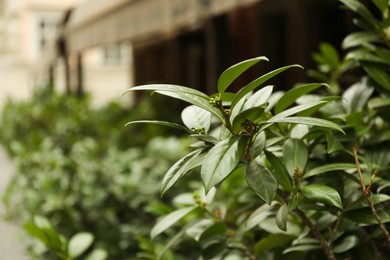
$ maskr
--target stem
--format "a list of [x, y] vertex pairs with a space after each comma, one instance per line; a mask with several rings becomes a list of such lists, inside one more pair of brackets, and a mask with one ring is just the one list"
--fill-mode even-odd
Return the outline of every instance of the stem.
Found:
[[[336, 258], [334, 254], [333, 249], [328, 241], [325, 240], [318, 229], [317, 229], [311, 221], [301, 209], [295, 207], [294, 211], [301, 219], [306, 226], [308, 226], [311, 232], [316, 238], [320, 243], [320, 245], [328, 259], [329, 260], [336, 260]], [[288, 203], [288, 199], [284, 193], [278, 189], [278, 193], [286, 203]]]
[[362, 188], [363, 194], [365, 198], [368, 203], [370, 208], [373, 215], [386, 237], [388, 241], [389, 246], [390, 244], [390, 234], [381, 220], [376, 210], [375, 209], [374, 204], [371, 198], [370, 193], [371, 195], [370, 190], [373, 180], [375, 177], [375, 172], [374, 172], [370, 182], [369, 186], [366, 188], [361, 171], [361, 169], [357, 153], [357, 146], [355, 146], [353, 150], [354, 157], [360, 181]]
[[321, 246], [324, 252], [329, 260], [336, 260], [333, 250], [329, 242], [325, 240], [319, 231], [305, 214], [303, 211], [298, 208], [295, 208], [294, 211], [302, 220], [305, 224], [306, 225], [308, 226], [312, 233], [320, 243]]

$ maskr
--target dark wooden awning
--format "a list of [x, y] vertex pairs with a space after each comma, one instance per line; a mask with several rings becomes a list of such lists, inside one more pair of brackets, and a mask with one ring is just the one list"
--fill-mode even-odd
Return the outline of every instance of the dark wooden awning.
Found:
[[254, 3], [262, 0], [108, 0], [95, 0], [88, 1], [73, 10], [70, 20], [67, 25], [65, 36], [67, 40], [68, 48], [69, 52], [76, 52], [91, 47], [124, 40], [137, 41], [146, 41], [157, 37], [173, 35], [183, 30], [199, 27], [206, 17], [213, 16], [226, 12], [234, 8]]

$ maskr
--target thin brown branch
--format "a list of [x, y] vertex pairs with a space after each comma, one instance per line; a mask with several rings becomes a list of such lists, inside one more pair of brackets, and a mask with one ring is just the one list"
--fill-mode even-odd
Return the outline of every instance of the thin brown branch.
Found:
[[370, 183], [367, 188], [364, 183], [363, 176], [362, 176], [360, 164], [357, 153], [357, 147], [355, 146], [353, 150], [353, 152], [357, 169], [360, 181], [362, 188], [363, 194], [370, 208], [373, 215], [386, 237], [388, 241], [389, 246], [390, 244], [390, 234], [381, 220], [374, 206], [374, 204], [371, 198], [371, 194], [370, 192], [371, 186], [376, 175], [374, 171], [371, 177]]
[[[326, 241], [320, 232], [302, 210], [298, 208], [295, 208], [294, 211], [301, 219], [306, 226], [308, 226], [311, 232], [316, 238], [319, 242], [321, 247], [328, 259], [329, 260], [336, 260], [336, 258], [334, 254], [333, 249], [328, 241]], [[286, 195], [282, 191], [278, 190], [278, 193], [284, 201], [286, 203], [288, 203], [288, 199]]]

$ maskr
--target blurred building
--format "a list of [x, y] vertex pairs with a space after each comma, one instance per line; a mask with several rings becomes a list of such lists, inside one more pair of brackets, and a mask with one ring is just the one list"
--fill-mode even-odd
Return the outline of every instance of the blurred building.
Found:
[[[298, 63], [308, 68], [312, 66], [311, 53], [317, 50], [320, 41], [329, 41], [338, 45], [349, 26], [344, 23], [345, 14], [339, 7], [338, 0], [108, 0], [67, 1], [68, 5], [62, 4], [58, 1], [18, 0], [3, 0], [1, 11], [4, 17], [1, 24], [12, 24], [20, 30], [10, 29], [11, 25], [1, 26], [0, 35], [13, 34], [8, 40], [17, 44], [0, 42], [8, 46], [1, 49], [7, 49], [6, 53], [17, 53], [13, 48], [17, 48], [24, 62], [38, 70], [34, 75], [54, 84], [56, 88], [75, 93], [90, 92], [98, 100], [103, 101], [107, 99], [120, 96], [128, 86], [155, 82], [177, 84], [193, 87], [210, 93], [215, 92], [215, 85], [218, 75], [225, 69], [235, 63], [245, 59], [263, 55], [271, 59], [269, 63], [256, 66], [247, 73], [232, 88], [236, 90], [251, 79], [278, 67], [294, 63]], [[304, 71], [287, 71], [277, 79], [281, 88], [286, 88], [295, 82], [307, 80]], [[56, 8], [38, 8], [30, 3], [51, 2], [57, 4]], [[46, 39], [52, 36], [53, 30], [57, 31], [55, 40], [48, 44]], [[66, 10], [60, 17], [56, 10]], [[41, 56], [41, 50], [45, 50], [45, 55]]]

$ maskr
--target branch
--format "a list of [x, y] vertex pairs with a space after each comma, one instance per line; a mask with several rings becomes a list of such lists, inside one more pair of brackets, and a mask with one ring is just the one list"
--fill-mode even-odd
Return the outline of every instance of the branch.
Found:
[[363, 194], [365, 198], [368, 203], [372, 213], [376, 220], [386, 237], [388, 241], [389, 246], [390, 244], [390, 234], [381, 220], [376, 210], [375, 209], [374, 204], [371, 198], [370, 193], [371, 195], [370, 190], [374, 179], [376, 175], [374, 171], [371, 177], [370, 183], [366, 188], [362, 174], [360, 165], [357, 153], [357, 146], [355, 146], [353, 150], [354, 157], [356, 165], [357, 170], [362, 188]]
[[[319, 241], [320, 245], [328, 259], [329, 260], [336, 260], [333, 250], [329, 242], [324, 239], [320, 232], [306, 215], [301, 209], [295, 207], [294, 211], [301, 219], [306, 226], [308, 226], [311, 232], [316, 238]], [[288, 203], [288, 199], [284, 193], [278, 189], [278, 193], [286, 203]]]

